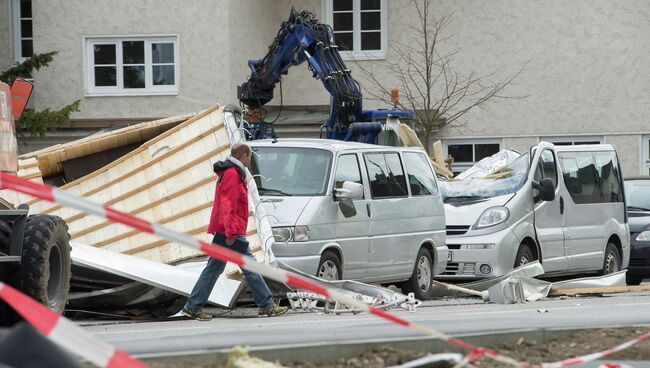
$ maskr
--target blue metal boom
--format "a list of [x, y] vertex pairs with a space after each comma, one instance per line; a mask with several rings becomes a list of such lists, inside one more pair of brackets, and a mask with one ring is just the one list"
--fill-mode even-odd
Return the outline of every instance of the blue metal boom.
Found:
[[[260, 108], [273, 99], [273, 90], [283, 75], [287, 74], [290, 67], [299, 65], [306, 61], [315, 78], [321, 81], [331, 97], [330, 112], [326, 125], [326, 137], [330, 139], [360, 141], [376, 144], [377, 136], [383, 129], [380, 123], [365, 119], [378, 115], [362, 111], [362, 96], [358, 82], [354, 80], [342, 59], [335, 44], [331, 27], [327, 25], [319, 23], [313, 13], [306, 11], [298, 12], [292, 8], [289, 19], [283, 23], [277, 35], [263, 59], [248, 61], [251, 72], [250, 78], [237, 89], [238, 99], [244, 104], [252, 108]], [[257, 138], [265, 138], [267, 129], [262, 121], [261, 126], [253, 127], [258, 129]], [[394, 115], [406, 115], [400, 110], [380, 110], [390, 112]]]

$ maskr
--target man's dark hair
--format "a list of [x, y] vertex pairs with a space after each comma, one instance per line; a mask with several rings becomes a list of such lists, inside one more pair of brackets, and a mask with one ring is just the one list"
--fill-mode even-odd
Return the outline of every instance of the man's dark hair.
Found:
[[247, 144], [243, 143], [236, 143], [232, 146], [231, 151], [231, 155], [236, 158], [238, 158], [245, 154], [250, 153], [251, 149]]

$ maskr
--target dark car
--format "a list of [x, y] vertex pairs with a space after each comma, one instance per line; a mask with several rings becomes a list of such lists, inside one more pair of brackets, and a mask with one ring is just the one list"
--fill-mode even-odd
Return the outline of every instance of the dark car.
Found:
[[638, 176], [626, 178], [624, 182], [631, 237], [630, 236], [631, 246], [630, 262], [627, 273], [627, 283], [630, 285], [637, 285], [641, 283], [644, 278], [650, 278], [650, 176]]

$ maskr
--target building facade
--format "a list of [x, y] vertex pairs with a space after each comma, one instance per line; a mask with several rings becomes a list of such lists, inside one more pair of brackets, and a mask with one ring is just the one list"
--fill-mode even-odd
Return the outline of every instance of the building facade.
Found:
[[[337, 43], [350, 50], [343, 53], [354, 75], [365, 88], [372, 88], [358, 67], [379, 69], [398, 59], [393, 46], [413, 40], [410, 28], [418, 19], [411, 0], [202, 0], [187, 2], [175, 0], [148, 0], [99, 2], [88, 0], [0, 0], [0, 69], [4, 69], [32, 52], [59, 51], [53, 63], [35, 74], [34, 107], [57, 108], [81, 99], [81, 111], [73, 115], [76, 124], [91, 126], [143, 120], [199, 110], [213, 104], [236, 102], [236, 88], [249, 75], [247, 60], [262, 58], [292, 6], [314, 12], [319, 19], [333, 26]], [[461, 128], [444, 129], [434, 138], [442, 140], [445, 151], [456, 158], [456, 168], [463, 168], [503, 147], [522, 151], [543, 139], [560, 144], [611, 143], [618, 148], [625, 175], [650, 174], [650, 2], [639, 0], [618, 1], [594, 0], [560, 1], [461, 0], [455, 1], [432, 1], [432, 8], [439, 15], [452, 15], [442, 52], [455, 52], [453, 68], [462, 73], [491, 74], [497, 79], [522, 71], [505, 93], [526, 98], [500, 100], [466, 114]], [[329, 105], [329, 95], [303, 64], [292, 69], [283, 80], [283, 103], [294, 108]], [[381, 77], [386, 86], [399, 86], [395, 77], [386, 71]], [[365, 108], [387, 107], [369, 99], [365, 101]], [[270, 105], [279, 105], [278, 90]]]

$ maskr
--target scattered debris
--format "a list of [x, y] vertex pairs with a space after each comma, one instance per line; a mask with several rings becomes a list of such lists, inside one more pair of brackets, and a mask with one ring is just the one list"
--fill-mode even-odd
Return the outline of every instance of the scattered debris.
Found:
[[452, 367], [461, 361], [463, 357], [461, 354], [451, 353], [444, 353], [442, 354], [434, 354], [428, 355], [394, 367], [392, 368], [443, 368]]
[[650, 285], [640, 285], [638, 286], [612, 286], [608, 287], [578, 288], [573, 288], [561, 289], [553, 287], [550, 292], [548, 296], [568, 296], [591, 295], [598, 295], [618, 293], [635, 292], [650, 291]]
[[[323, 280], [298, 270], [276, 260], [278, 266], [290, 271], [339, 289], [349, 297], [355, 300], [360, 301], [366, 304], [380, 309], [401, 308], [409, 311], [414, 312], [421, 302], [415, 298], [413, 292], [406, 295], [390, 289], [382, 287], [349, 280], [333, 281]], [[334, 314], [351, 313], [355, 314], [363, 312], [362, 311], [337, 302], [329, 300], [324, 296], [309, 292], [293, 290], [287, 293], [287, 297], [293, 310], [304, 310], [319, 313]]]
[[248, 353], [249, 349], [248, 347], [235, 346], [230, 353], [227, 360], [227, 368], [284, 368], [284, 366], [278, 363], [274, 363], [263, 360], [259, 358], [254, 357], [250, 357]]

